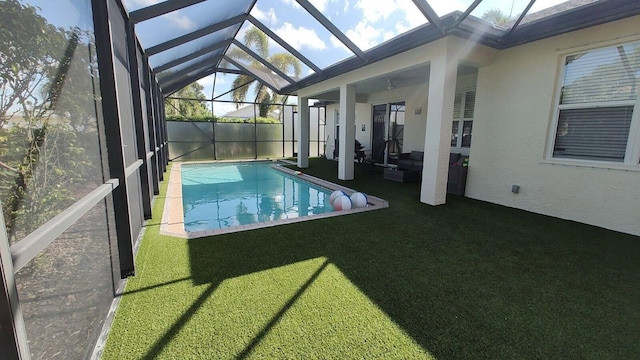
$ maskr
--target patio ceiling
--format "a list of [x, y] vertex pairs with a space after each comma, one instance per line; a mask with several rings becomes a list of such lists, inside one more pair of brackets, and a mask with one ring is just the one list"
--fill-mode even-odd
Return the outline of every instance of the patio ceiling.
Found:
[[[571, 31], [640, 14], [640, 2], [635, 0], [461, 0], [453, 2], [448, 0], [395, 0], [387, 2], [320, 0], [123, 0], [135, 28], [138, 39], [155, 73], [164, 95], [168, 95], [195, 81], [214, 74], [246, 75], [279, 94], [294, 94], [299, 89], [436, 40], [449, 35], [470, 38], [490, 47], [502, 49]], [[265, 34], [266, 44], [247, 43], [255, 27]]]

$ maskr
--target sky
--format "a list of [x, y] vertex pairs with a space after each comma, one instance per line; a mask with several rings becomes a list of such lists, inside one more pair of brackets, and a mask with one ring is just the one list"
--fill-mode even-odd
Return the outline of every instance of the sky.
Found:
[[[361, 49], [365, 51], [411, 29], [427, 23], [426, 19], [411, 0], [370, 1], [364, 0], [311, 0], [312, 4], [330, 20], [354, 43]], [[277, 34], [321, 68], [325, 67], [355, 55], [302, 9], [295, 0], [258, 0], [250, 14], [271, 28]], [[506, 14], [512, 13], [513, 18], [523, 12], [529, 0], [485, 0], [472, 14], [479, 17], [488, 9], [499, 8]], [[473, 0], [440, 0], [429, 2], [440, 17], [456, 10], [464, 11]], [[216, 81], [216, 95], [227, 90], [228, 86], [220, 83], [233, 81], [233, 76], [228, 75], [223, 77], [219, 76]], [[531, 11], [537, 11], [557, 4], [566, 0], [538, 0]], [[213, 80], [209, 77], [199, 81], [205, 88], [205, 93], [210, 97]], [[233, 104], [219, 104], [215, 112], [225, 111], [232, 108]], [[270, 42], [272, 52], [285, 52], [276, 42]], [[313, 74], [312, 69], [304, 68], [302, 76]], [[242, 39], [243, 28], [237, 38]]]
[[[407, 31], [427, 23], [426, 19], [411, 0], [389, 0], [383, 1], [361, 0], [308, 0], [356, 45], [364, 52]], [[323, 68], [355, 55], [294, 0], [257, 0], [250, 14], [266, 25], [303, 55], [319, 67]], [[254, 0], [236, 0], [230, 1], [210, 0], [137, 24], [135, 29], [144, 48], [148, 48], [168, 40], [243, 13], [252, 4]], [[70, 13], [69, 8], [78, 7], [76, 0], [28, 0], [27, 3], [41, 7], [43, 15], [56, 25], [63, 25]], [[484, 0], [471, 14], [479, 17], [489, 9], [498, 8], [505, 14], [518, 17], [530, 0]], [[430, 4], [440, 17], [454, 11], [464, 11], [474, 0], [429, 0]], [[201, 49], [206, 42], [196, 40], [173, 49], [173, 53], [160, 54], [149, 58], [153, 65], [164, 63], [177, 54], [185, 54]], [[229, 90], [234, 75], [217, 76], [215, 96]], [[122, 0], [126, 8], [130, 11], [164, 1], [159, 0]], [[566, 1], [562, 0], [537, 0], [530, 12], [535, 12]], [[213, 76], [197, 81], [204, 86], [207, 97], [212, 95]], [[274, 41], [270, 40], [270, 54], [287, 52]], [[233, 109], [233, 104], [217, 106], [216, 113]], [[305, 65], [299, 77], [303, 77], [313, 74], [313, 70]], [[249, 25], [245, 24], [235, 38], [241, 41]], [[217, 36], [213, 34], [206, 40], [210, 42]]]

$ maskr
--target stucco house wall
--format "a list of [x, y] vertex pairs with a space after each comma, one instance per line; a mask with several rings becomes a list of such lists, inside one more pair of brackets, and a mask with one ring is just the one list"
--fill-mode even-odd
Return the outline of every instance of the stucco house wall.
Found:
[[[424, 138], [426, 126], [426, 111], [427, 105], [428, 83], [425, 76], [425, 82], [416, 86], [403, 87], [391, 90], [374, 93], [369, 96], [369, 106], [405, 101], [405, 116], [403, 136], [404, 136], [403, 145], [403, 152], [407, 152], [412, 150], [421, 151], [424, 147]], [[415, 114], [415, 109], [420, 109], [420, 114]]]
[[[554, 119], [555, 103], [565, 55], [615, 44], [640, 40], [640, 16], [630, 18], [545, 39], [501, 51], [479, 46], [470, 46], [468, 41], [453, 37], [449, 37], [420, 47], [301, 90], [303, 97], [339, 87], [339, 83], [355, 83], [393, 71], [428, 63], [445, 44], [458, 52], [461, 64], [478, 68], [477, 74], [461, 76], [457, 79], [456, 90], [476, 88], [476, 99], [466, 196], [481, 200], [565, 219], [577, 221], [640, 236], [640, 165], [597, 165], [546, 158]], [[356, 123], [371, 128], [370, 109], [373, 104], [405, 100], [407, 115], [405, 126], [405, 150], [421, 149], [425, 138], [429, 75], [425, 74], [425, 82], [418, 85], [369, 95], [365, 111], [361, 102], [357, 104]], [[520, 185], [519, 194], [511, 193], [512, 185]], [[327, 128], [333, 140], [334, 125]], [[415, 116], [414, 109], [422, 107], [421, 114]], [[356, 131], [356, 137], [361, 140], [362, 134]]]
[[[355, 137], [363, 146], [365, 150], [371, 150], [371, 107], [366, 103], [356, 103], [356, 120], [355, 118], [356, 128]], [[326, 105], [326, 135], [327, 141], [326, 158], [333, 159], [334, 141], [337, 137], [336, 131], [336, 113], [339, 112], [339, 104], [334, 104]], [[362, 125], [365, 125], [365, 130], [362, 132]]]
[[[575, 162], [553, 160], [546, 157], [546, 149], [550, 141], [558, 84], [562, 76], [563, 58], [566, 54], [640, 39], [640, 16], [566, 34], [505, 50], [496, 54], [492, 63], [479, 69], [472, 145], [466, 192], [468, 197], [589, 224], [640, 236], [640, 165], [594, 166], [590, 163], [579, 165]], [[518, 194], [511, 192], [513, 184], [521, 186]]]
[[[405, 113], [403, 152], [418, 151], [423, 151], [426, 127], [428, 88], [428, 81], [421, 84], [375, 93], [370, 95], [366, 104], [356, 103], [356, 139], [361, 142], [366, 149], [371, 149], [372, 107], [376, 105], [405, 101]], [[477, 74], [468, 74], [457, 77], [456, 90], [472, 90], [476, 88]], [[327, 105], [327, 132], [330, 140], [335, 137], [334, 115], [340, 104]], [[328, 146], [328, 157], [331, 157], [333, 144], [331, 140], [331, 153]], [[365, 125], [365, 131], [361, 131], [363, 125]]]
[[[372, 126], [372, 107], [375, 105], [404, 101], [406, 109], [405, 116], [404, 143], [403, 147], [405, 151], [417, 150], [423, 150], [424, 138], [426, 126], [426, 114], [428, 83], [423, 84], [370, 94], [367, 103], [356, 103], [356, 139], [363, 145], [366, 150], [371, 150]], [[335, 112], [339, 109], [339, 104], [331, 104], [326, 107], [327, 111], [327, 134], [329, 137], [329, 142], [327, 145], [327, 157], [331, 159], [333, 151], [333, 140], [335, 137]], [[417, 115], [415, 113], [415, 108], [421, 108], [421, 113]], [[361, 131], [364, 124], [365, 131]]]

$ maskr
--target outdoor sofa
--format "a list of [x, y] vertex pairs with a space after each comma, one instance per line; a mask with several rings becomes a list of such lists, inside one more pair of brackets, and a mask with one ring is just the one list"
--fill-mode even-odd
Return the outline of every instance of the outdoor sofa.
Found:
[[[448, 178], [447, 187], [447, 192], [451, 194], [460, 195], [464, 195], [466, 184], [466, 180], [468, 168], [467, 166], [469, 157], [458, 153], [450, 153]], [[399, 154], [397, 168], [399, 172], [405, 172], [404, 177], [399, 174], [389, 173], [389, 175], [385, 174], [388, 179], [397, 181], [406, 182], [408, 175], [421, 174], [423, 165], [424, 152], [420, 151], [410, 151], [412, 152]], [[408, 179], [415, 181], [420, 180], [412, 175]], [[403, 180], [395, 180], [396, 178]]]

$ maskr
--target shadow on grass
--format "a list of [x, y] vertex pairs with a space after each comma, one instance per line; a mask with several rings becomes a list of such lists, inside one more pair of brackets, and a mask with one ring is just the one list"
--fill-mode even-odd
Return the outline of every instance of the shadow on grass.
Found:
[[[636, 358], [640, 353], [637, 336], [640, 332], [640, 310], [636, 304], [640, 294], [640, 242], [637, 237], [458, 197], [449, 198], [447, 206], [431, 207], [418, 203], [419, 189], [417, 184], [384, 183], [379, 176], [362, 176], [346, 185], [387, 199], [391, 205], [390, 209], [188, 241], [191, 271], [194, 284], [211, 284], [147, 355], [156, 356], [223, 280], [324, 256], [426, 351], [438, 358]], [[313, 280], [313, 276], [241, 354], [247, 356], [256, 345]], [[331, 179], [334, 164], [319, 164], [304, 172]]]
[[216, 284], [211, 284], [206, 289], [180, 317], [164, 334], [152, 347], [147, 353], [144, 358], [149, 360], [158, 358], [158, 357], [164, 349], [176, 335], [202, 306], [213, 293], [218, 285]]
[[243, 359], [247, 358], [259, 343], [280, 320], [284, 315], [295, 303], [314, 282], [328, 265], [328, 261], [325, 261], [285, 304], [271, 319], [264, 327], [261, 332], [257, 334], [249, 344], [236, 358], [239, 359]]
[[190, 277], [183, 277], [185, 278], [177, 279], [173, 280], [154, 285], [136, 289], [132, 290], [128, 290], [116, 295], [117, 296], [126, 295], [130, 295], [155, 289], [162, 287], [171, 285], [182, 282], [187, 281], [193, 279]]

